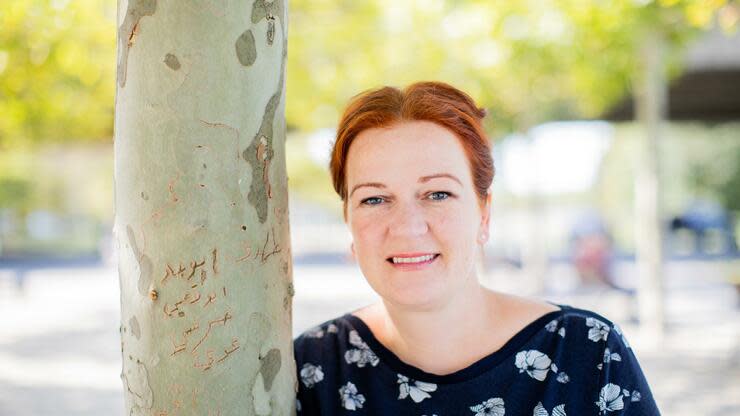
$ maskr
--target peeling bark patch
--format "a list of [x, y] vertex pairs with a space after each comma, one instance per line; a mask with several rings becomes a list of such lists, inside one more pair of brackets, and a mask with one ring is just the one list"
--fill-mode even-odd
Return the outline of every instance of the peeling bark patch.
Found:
[[242, 153], [242, 157], [247, 161], [251, 168], [252, 178], [248, 199], [257, 212], [260, 223], [265, 223], [268, 212], [268, 199], [271, 198], [271, 186], [269, 180], [269, 170], [270, 162], [274, 155], [273, 144], [273, 126], [275, 114], [281, 97], [283, 80], [283, 76], [281, 75], [279, 89], [270, 99], [267, 103], [260, 128], [257, 134], [252, 141], [251, 145]]
[[250, 414], [261, 416], [271, 415], [270, 397], [264, 386], [263, 378], [258, 376], [251, 386], [251, 393], [252, 399], [251, 403], [252, 411]]
[[275, 25], [274, 23], [276, 16], [280, 21], [281, 26], [285, 27], [283, 20], [284, 10], [284, 5], [282, 0], [276, 0], [272, 1], [264, 0], [258, 0], [254, 2], [252, 11], [251, 20], [254, 25], [263, 19], [267, 19], [268, 22], [267, 37], [268, 44], [271, 45], [273, 41], [275, 29]]
[[138, 246], [133, 229], [129, 224], [126, 228], [128, 239], [135, 257], [139, 265], [140, 273], [137, 285], [140, 294], [147, 297], [152, 278], [153, 265], [151, 259], [147, 256], [143, 254]]
[[181, 66], [178, 59], [174, 54], [168, 53], [165, 57], [164, 61], [163, 61], [167, 66], [173, 70], [178, 71], [181, 67]]
[[118, 30], [119, 54], [117, 69], [117, 76], [119, 87], [125, 87], [127, 63], [129, 51], [135, 42], [135, 38], [138, 32], [139, 22], [142, 17], [153, 15], [156, 10], [157, 0], [129, 0], [127, 10], [123, 22]]
[[235, 43], [236, 54], [239, 61], [243, 66], [251, 66], [256, 61], [257, 55], [255, 40], [251, 30], [247, 30], [238, 37]]
[[281, 366], [281, 354], [279, 349], [274, 348], [269, 350], [267, 354], [263, 357], [260, 357], [260, 372], [262, 375], [266, 391], [270, 391], [273, 382]]
[[153, 405], [153, 392], [149, 383], [148, 371], [144, 364], [138, 359], [134, 362], [129, 356], [130, 360], [124, 360], [124, 371], [122, 375], [126, 395], [124, 399], [128, 402], [126, 407], [132, 409], [132, 412], [135, 408], [142, 409], [151, 409]]
[[141, 333], [140, 330], [140, 326], [136, 317], [134, 315], [129, 321], [129, 325], [131, 329], [132, 333], [136, 338], [138, 341], [140, 338]]
[[251, 144], [242, 153], [242, 157], [250, 166], [252, 179], [247, 199], [257, 212], [260, 223], [264, 224], [267, 219], [269, 206], [269, 198], [271, 198], [271, 189], [269, 181], [269, 166], [274, 154], [273, 145], [273, 127], [276, 112], [283, 92], [287, 49], [287, 39], [283, 38], [283, 46], [280, 76], [276, 91], [271, 97], [265, 107], [261, 124], [259, 130], [253, 138]]

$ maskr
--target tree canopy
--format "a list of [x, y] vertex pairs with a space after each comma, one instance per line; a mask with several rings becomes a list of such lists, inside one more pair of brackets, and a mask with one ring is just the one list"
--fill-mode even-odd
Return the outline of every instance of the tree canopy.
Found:
[[[674, 46], [679, 46], [697, 32], [717, 24], [728, 30], [734, 30], [740, 17], [738, 1], [718, 0], [524, 0], [496, 2], [485, 0], [426, 0], [404, 1], [378, 0], [294, 0], [290, 2], [288, 70], [286, 111], [288, 126], [305, 131], [334, 125], [346, 100], [360, 91], [382, 85], [404, 86], [416, 80], [431, 79], [447, 81], [471, 93], [479, 103], [490, 110], [489, 130], [495, 135], [552, 119], [595, 117], [628, 92], [643, 29], [659, 28]], [[49, 141], [107, 141], [112, 137], [114, 99], [116, 15], [115, 2], [108, 0], [6, 0], [0, 10], [0, 148]]]

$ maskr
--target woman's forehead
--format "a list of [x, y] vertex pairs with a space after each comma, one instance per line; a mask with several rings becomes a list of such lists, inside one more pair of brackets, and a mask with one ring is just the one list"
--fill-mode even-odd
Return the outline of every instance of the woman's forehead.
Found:
[[462, 151], [458, 152], [454, 149], [442, 151], [438, 148], [433, 150], [427, 149], [416, 149], [412, 152], [401, 151], [393, 152], [358, 152], [356, 157], [350, 157], [347, 169], [347, 180], [350, 191], [357, 184], [370, 182], [388, 184], [400, 182], [406, 184], [421, 184], [447, 181], [465, 186], [466, 183], [471, 183], [470, 170], [465, 156]]
[[[386, 128], [375, 128], [362, 131], [352, 142], [347, 157], [347, 164], [350, 165], [354, 162], [363, 163], [373, 163], [375, 158], [408, 162], [413, 161], [418, 161], [422, 158], [434, 158], [441, 163], [448, 161], [453, 162], [457, 159], [465, 158], [464, 150], [457, 136], [445, 128], [428, 121], [412, 121], [410, 122], [398, 123]], [[407, 159], [409, 154], [413, 155], [413, 159]]]

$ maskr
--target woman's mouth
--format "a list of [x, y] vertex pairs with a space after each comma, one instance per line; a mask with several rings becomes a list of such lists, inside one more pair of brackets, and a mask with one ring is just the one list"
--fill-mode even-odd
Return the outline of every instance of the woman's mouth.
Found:
[[394, 267], [403, 270], [417, 270], [433, 263], [441, 255], [438, 253], [430, 253], [428, 254], [409, 256], [396, 256], [390, 257], [386, 260]]

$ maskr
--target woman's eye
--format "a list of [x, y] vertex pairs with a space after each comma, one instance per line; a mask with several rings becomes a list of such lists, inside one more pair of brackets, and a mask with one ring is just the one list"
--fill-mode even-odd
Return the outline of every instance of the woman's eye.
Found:
[[382, 198], [378, 197], [369, 197], [371, 198], [366, 198], [361, 201], [361, 204], [364, 205], [376, 205], [380, 204], [383, 200]]
[[434, 192], [429, 195], [430, 199], [435, 200], [443, 200], [447, 199], [450, 195], [448, 192], [442, 191], [436, 191], [438, 192]]

